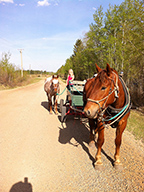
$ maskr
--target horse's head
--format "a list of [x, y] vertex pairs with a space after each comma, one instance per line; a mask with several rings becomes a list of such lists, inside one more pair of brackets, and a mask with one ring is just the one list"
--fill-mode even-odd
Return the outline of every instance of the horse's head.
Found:
[[59, 80], [58, 79], [59, 75], [53, 75], [52, 77], [52, 81], [51, 86], [53, 90], [53, 92], [58, 93], [59, 91]]
[[110, 68], [109, 64], [108, 63], [107, 66], [105, 70], [102, 70], [101, 68], [96, 65], [96, 68], [98, 73], [96, 77], [88, 81], [85, 88], [85, 93], [87, 102], [84, 108], [84, 111], [87, 117], [90, 118], [96, 118], [100, 112], [115, 101], [115, 92], [118, 91], [118, 79], [117, 72]]

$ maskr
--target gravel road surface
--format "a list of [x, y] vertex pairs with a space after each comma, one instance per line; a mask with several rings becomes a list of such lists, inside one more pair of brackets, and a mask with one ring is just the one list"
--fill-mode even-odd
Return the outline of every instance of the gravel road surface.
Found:
[[[108, 192], [134, 192], [140, 192], [144, 191], [144, 146], [140, 141], [136, 141], [133, 136], [126, 129], [123, 135], [123, 140], [121, 150], [121, 160], [123, 164], [123, 170], [116, 170], [113, 165], [115, 129], [110, 128], [105, 130], [105, 141], [102, 152], [103, 170], [101, 171], [95, 170], [93, 165], [96, 152], [96, 147], [89, 148], [88, 144], [89, 134], [89, 129], [86, 118], [68, 116], [66, 122], [62, 124], [60, 121], [60, 113], [57, 115], [54, 114], [50, 115], [47, 108], [48, 104], [46, 95], [43, 89], [44, 82], [42, 81], [35, 84], [24, 87], [11, 90], [0, 91], [0, 192]], [[65, 86], [61, 81], [61, 93]], [[65, 93], [58, 99], [65, 98]]]

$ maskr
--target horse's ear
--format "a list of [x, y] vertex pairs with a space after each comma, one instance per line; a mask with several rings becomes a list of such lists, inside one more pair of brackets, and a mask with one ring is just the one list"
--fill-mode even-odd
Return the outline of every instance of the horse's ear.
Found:
[[52, 78], [58, 78], [60, 76], [58, 75], [53, 75]]
[[111, 73], [111, 69], [109, 64], [107, 62], [106, 72], [107, 70], [107, 74], [109, 77]]
[[102, 69], [96, 64], [95, 64], [97, 72], [99, 73]]

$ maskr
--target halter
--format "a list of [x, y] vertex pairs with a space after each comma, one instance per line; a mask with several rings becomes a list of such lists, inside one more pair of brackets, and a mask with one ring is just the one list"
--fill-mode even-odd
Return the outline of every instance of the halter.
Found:
[[[103, 124], [105, 127], [109, 127], [103, 122], [107, 121], [111, 121], [112, 122], [108, 124], [110, 125], [114, 125], [113, 124], [120, 121], [123, 117], [125, 115], [130, 111], [131, 107], [131, 103], [129, 91], [125, 83], [121, 77], [120, 80], [122, 84], [124, 90], [125, 96], [125, 104], [122, 108], [118, 109], [112, 107], [111, 105], [104, 109], [103, 108], [103, 107], [105, 104], [109, 96], [115, 91], [115, 97], [118, 98], [118, 95], [117, 94], [119, 89], [118, 84], [118, 76], [116, 74], [117, 73], [111, 72], [114, 73], [116, 77], [116, 83], [114, 85], [114, 89], [105, 97], [103, 99], [96, 101], [98, 100], [93, 100], [89, 98], [87, 100], [95, 103], [99, 105], [100, 109], [99, 118], [100, 121], [101, 119]], [[108, 110], [107, 109], [118, 111], [116, 112], [118, 113], [114, 116], [108, 119], [104, 118], [103, 117], [104, 112]], [[100, 103], [100, 102], [104, 100], [106, 99], [106, 100], [101, 108]], [[114, 82], [113, 79], [108, 78], [111, 80]]]
[[[87, 100], [95, 103], [99, 105], [99, 108], [102, 115], [104, 111], [105, 112], [106, 109], [104, 109], [106, 102], [107, 101], [109, 96], [114, 92], [115, 92], [115, 98], [118, 98], [118, 89], [119, 91], [118, 82], [118, 76], [115, 74], [117, 73], [111, 72], [115, 75], [116, 79], [116, 83], [114, 83], [114, 80], [115, 79], [107, 78], [112, 81], [114, 84], [114, 88], [111, 92], [112, 82], [111, 84], [110, 91], [109, 89], [109, 94], [105, 97], [100, 100], [95, 100], [88, 98]], [[100, 102], [103, 101], [104, 99], [105, 101], [102, 107], [100, 106]]]

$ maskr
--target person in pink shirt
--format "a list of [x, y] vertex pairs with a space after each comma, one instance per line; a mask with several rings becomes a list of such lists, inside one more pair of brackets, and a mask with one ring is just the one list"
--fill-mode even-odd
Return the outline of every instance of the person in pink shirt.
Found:
[[[68, 71], [68, 77], [67, 77], [67, 88], [69, 85], [72, 85], [72, 83], [69, 83], [72, 82], [74, 80], [74, 74], [72, 69], [69, 69], [69, 71]], [[70, 81], [70, 82], [69, 81]]]
[[67, 79], [67, 86], [66, 86], [68, 90], [67, 89], [67, 94], [66, 103], [69, 103], [71, 100], [70, 91], [69, 93], [70, 89], [70, 86], [72, 86], [72, 82], [74, 79], [74, 74], [72, 69], [69, 69]]

